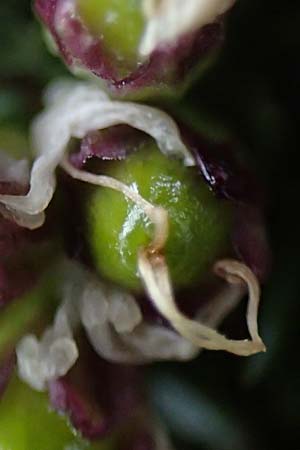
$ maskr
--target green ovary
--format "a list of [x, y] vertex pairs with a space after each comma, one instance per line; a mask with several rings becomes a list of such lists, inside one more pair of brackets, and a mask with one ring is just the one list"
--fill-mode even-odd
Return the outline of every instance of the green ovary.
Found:
[[137, 58], [138, 45], [143, 31], [144, 23], [141, 7], [141, 0], [77, 0], [79, 13], [83, 21], [92, 33], [103, 41], [105, 50], [115, 55], [118, 61], [126, 66], [138, 63]]
[[3, 397], [0, 401], [0, 450], [113, 450], [111, 442], [106, 441], [90, 444], [75, 433], [68, 424], [65, 418], [50, 409], [46, 394], [39, 393], [34, 391], [15, 377], [10, 383]]
[[[120, 162], [106, 163], [108, 167], [105, 173], [125, 183], [154, 205], [164, 207], [169, 213], [169, 235], [165, 249], [165, 253], [175, 287], [192, 286], [203, 280], [214, 261], [228, 248], [231, 219], [231, 214], [228, 204], [216, 198], [193, 168], [186, 168], [181, 161], [170, 159], [164, 156], [151, 141], [124, 161]], [[106, 188], [96, 188], [91, 195], [87, 210], [88, 224], [88, 235], [92, 254], [98, 271], [106, 278], [129, 289], [140, 290], [141, 284], [138, 273], [137, 258], [139, 249], [147, 247], [153, 238], [153, 225], [140, 208], [122, 194]]]

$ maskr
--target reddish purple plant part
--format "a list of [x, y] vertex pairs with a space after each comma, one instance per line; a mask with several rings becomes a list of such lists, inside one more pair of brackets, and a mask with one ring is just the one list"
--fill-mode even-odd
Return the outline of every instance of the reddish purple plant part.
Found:
[[74, 0], [36, 0], [35, 7], [37, 13], [52, 35], [59, 51], [67, 65], [73, 70], [80, 68], [106, 81], [107, 86], [112, 94], [121, 96], [141, 94], [144, 89], [154, 88], [161, 92], [162, 88], [171, 86], [176, 87], [177, 91], [187, 78], [207, 56], [220, 48], [224, 37], [223, 22], [220, 17], [213, 18], [211, 23], [205, 24], [199, 29], [187, 31], [170, 42], [163, 42], [154, 49], [144, 62], [125, 77], [120, 75], [116, 62], [113, 57], [109, 57], [104, 42], [91, 34], [80, 19]]
[[90, 441], [97, 441], [119, 433], [118, 448], [124, 450], [172, 450], [161, 427], [156, 424], [148, 408], [142, 383], [142, 369], [135, 366], [112, 364], [100, 358], [91, 348], [85, 339], [81, 341], [82, 348], [81, 357], [67, 375], [61, 378], [51, 381], [48, 386], [50, 404], [58, 413], [66, 416], [77, 432]]
[[108, 423], [109, 419], [102, 411], [98, 411], [94, 404], [91, 406], [81, 393], [78, 392], [67, 379], [60, 379], [52, 381], [49, 385], [49, 393], [51, 405], [55, 408], [56, 411], [67, 416], [69, 419], [73, 427], [77, 430], [85, 437], [91, 440], [106, 437], [110, 430], [110, 427]]
[[95, 159], [104, 160], [123, 160], [131, 153], [138, 150], [139, 146], [143, 139], [144, 135], [131, 127], [124, 125], [119, 125], [100, 132], [96, 130], [88, 133], [81, 141], [78, 147], [70, 156], [70, 160], [74, 166], [80, 169], [86, 165], [89, 161]]
[[[34, 277], [23, 267], [19, 256], [28, 242], [28, 231], [24, 229], [11, 220], [4, 218], [1, 214], [0, 208], [0, 312], [2, 307], [15, 298], [23, 293], [27, 288], [31, 286]], [[1, 183], [0, 177], [0, 194], [24, 195], [28, 189], [14, 181], [6, 181]], [[6, 211], [2, 209], [2, 213]]]
[[13, 374], [15, 368], [15, 364], [16, 362], [14, 353], [12, 354], [7, 355], [1, 360], [0, 371], [0, 401], [3, 394]]
[[234, 221], [232, 235], [232, 244], [238, 258], [246, 264], [255, 274], [262, 283], [269, 274], [271, 262], [271, 255], [265, 229], [264, 213], [265, 205], [265, 193], [262, 186], [250, 170], [235, 157], [234, 150], [236, 143], [227, 139], [212, 143], [202, 136], [193, 132], [185, 127], [181, 127], [183, 138], [193, 153], [200, 174], [213, 191], [221, 198], [227, 199], [234, 207]]
[[84, 349], [84, 354], [71, 371], [65, 377], [49, 382], [49, 393], [51, 404], [58, 412], [66, 414], [75, 428], [85, 437], [90, 440], [100, 439], [107, 436], [124, 423], [132, 418], [140, 406], [142, 397], [140, 390], [138, 373], [136, 368], [111, 364], [101, 359], [94, 353], [90, 352], [88, 363], [85, 356], [89, 351], [89, 346], [87, 342]]

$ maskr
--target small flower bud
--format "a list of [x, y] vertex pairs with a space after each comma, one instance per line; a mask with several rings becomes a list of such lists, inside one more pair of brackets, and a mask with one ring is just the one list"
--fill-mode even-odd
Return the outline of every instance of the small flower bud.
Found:
[[86, 73], [101, 78], [114, 96], [141, 98], [165, 95], [180, 95], [186, 88], [190, 81], [203, 71], [223, 43], [223, 15], [233, 4], [235, 0], [202, 0], [170, 1], [166, 0], [158, 2], [151, 0], [136, 1], [130, 0], [103, 1], [95, 0], [35, 0], [35, 7], [39, 16], [51, 34], [59, 52], [70, 69], [77, 74]]

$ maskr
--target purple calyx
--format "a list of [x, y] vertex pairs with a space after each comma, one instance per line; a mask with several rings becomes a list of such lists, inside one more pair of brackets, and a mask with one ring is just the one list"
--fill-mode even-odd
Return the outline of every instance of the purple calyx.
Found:
[[89, 133], [84, 137], [71, 155], [70, 160], [76, 168], [83, 168], [90, 161], [95, 161], [95, 158], [103, 161], [124, 160], [126, 156], [137, 150], [145, 138], [145, 135], [141, 132], [126, 125], [117, 125], [101, 131], [93, 131]]
[[70, 383], [68, 378], [65, 377], [54, 381], [49, 384], [49, 392], [51, 405], [55, 408], [55, 410], [66, 415], [69, 419], [73, 427], [85, 437], [91, 439], [102, 438], [106, 436], [110, 428], [109, 421], [105, 414], [87, 400], [81, 392], [79, 393], [74, 386]]
[[51, 404], [55, 410], [66, 415], [75, 429], [79, 431], [84, 437], [90, 440], [102, 439], [114, 432], [116, 428], [120, 427], [132, 419], [142, 404], [139, 379], [137, 368], [116, 364], [112, 364], [102, 359], [90, 348], [89, 344], [85, 342], [81, 352], [81, 358], [65, 377], [52, 381], [49, 385], [49, 395]]
[[108, 49], [105, 48], [105, 43], [99, 39], [91, 35], [78, 16], [75, 3], [65, 0], [35, 0], [35, 9], [43, 22], [49, 29], [66, 64], [71, 67], [80, 67], [107, 81], [109, 89], [116, 95], [126, 95], [145, 88], [171, 84], [177, 85], [184, 80], [185, 76], [205, 58], [210, 52], [219, 48], [223, 41], [223, 23], [218, 21], [205, 26], [196, 32], [190, 33], [183, 36], [176, 42], [171, 45], [164, 45], [154, 51], [150, 56], [148, 60], [140, 65], [125, 77], [118, 75], [119, 71], [114, 57], [109, 55]]

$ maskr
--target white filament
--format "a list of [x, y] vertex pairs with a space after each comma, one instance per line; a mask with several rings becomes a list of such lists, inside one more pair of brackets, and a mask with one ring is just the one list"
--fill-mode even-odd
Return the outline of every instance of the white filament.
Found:
[[226, 278], [230, 283], [239, 284], [246, 281], [249, 289], [249, 302], [247, 318], [250, 333], [252, 340], [237, 341], [229, 339], [219, 333], [214, 329], [195, 320], [189, 319], [180, 312], [176, 304], [173, 293], [172, 286], [167, 265], [162, 255], [150, 255], [145, 251], [140, 251], [138, 259], [138, 264], [140, 273], [148, 293], [158, 310], [171, 324], [180, 334], [195, 345], [206, 349], [215, 350], [224, 350], [242, 356], [246, 356], [260, 352], [265, 351], [265, 347], [261, 339], [258, 334], [257, 325], [257, 315], [259, 299], [259, 289], [257, 280], [251, 270], [238, 261], [226, 260], [218, 263], [217, 271], [219, 274], [220, 268], [224, 271]]
[[154, 206], [146, 200], [135, 191], [123, 183], [111, 177], [102, 175], [97, 175], [74, 168], [66, 159], [61, 164], [61, 165], [67, 173], [75, 179], [95, 185], [110, 188], [122, 193], [142, 209], [155, 226], [154, 237], [151, 245], [156, 251], [163, 248], [168, 236], [168, 212], [163, 208]]

